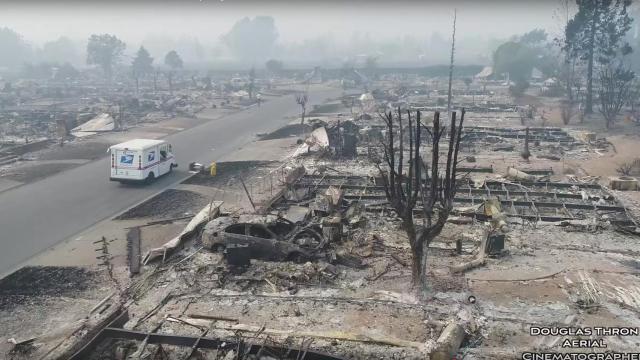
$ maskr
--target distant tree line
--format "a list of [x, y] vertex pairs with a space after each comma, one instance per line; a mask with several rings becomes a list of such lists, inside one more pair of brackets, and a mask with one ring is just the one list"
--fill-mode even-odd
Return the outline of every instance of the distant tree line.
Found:
[[640, 46], [640, 37], [632, 37], [630, 31], [634, 18], [630, 15], [632, 0], [566, 0], [562, 2], [567, 19], [561, 19], [564, 32], [552, 41], [544, 30], [536, 29], [499, 45], [493, 55], [493, 64], [494, 76], [508, 75], [513, 84], [510, 89], [515, 96], [522, 95], [529, 85], [528, 81], [534, 68], [539, 70], [545, 78], [555, 78], [565, 90], [566, 98], [563, 113], [567, 118], [562, 120], [568, 123], [575, 107], [579, 110], [581, 119], [594, 113], [595, 109], [603, 116], [607, 127], [611, 127], [625, 106], [635, 109], [640, 96], [640, 84], [636, 79], [635, 71], [640, 70], [640, 55], [633, 51], [632, 42], [636, 47]]
[[516, 96], [522, 95], [529, 86], [529, 80], [535, 68], [547, 77], [551, 77], [555, 75], [557, 65], [554, 54], [548, 42], [548, 34], [543, 30], [539, 29], [535, 29], [520, 36], [515, 37], [499, 46], [493, 54], [493, 72], [495, 76], [500, 77], [508, 73], [509, 80], [514, 84], [509, 87], [512, 94]]
[[[584, 114], [593, 114], [594, 93], [598, 93], [600, 101], [600, 111], [605, 118], [607, 127], [611, 127], [622, 106], [613, 105], [622, 101], [621, 97], [625, 97], [629, 94], [624, 90], [631, 82], [635, 76], [627, 61], [633, 50], [625, 37], [631, 27], [633, 20], [629, 15], [628, 10], [632, 0], [577, 0], [577, 11], [574, 17], [567, 22], [565, 29], [565, 38], [563, 49], [568, 59], [578, 61], [586, 65], [586, 94], [584, 104]], [[594, 87], [594, 78], [599, 75], [600, 88], [596, 91]]]

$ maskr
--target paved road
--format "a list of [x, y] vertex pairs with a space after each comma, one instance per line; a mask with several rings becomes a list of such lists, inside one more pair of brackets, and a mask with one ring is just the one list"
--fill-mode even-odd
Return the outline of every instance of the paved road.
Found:
[[[36, 254], [83, 231], [98, 222], [114, 215], [176, 183], [188, 176], [186, 168], [191, 161], [209, 163], [234, 150], [252, 140], [256, 133], [262, 133], [274, 130], [287, 122], [282, 117], [296, 114], [300, 109], [291, 95], [272, 100], [252, 109], [227, 116], [169, 136], [167, 140], [173, 144], [180, 167], [171, 174], [148, 186], [125, 186], [109, 181], [109, 157], [99, 160], [17, 188], [0, 193], [0, 276]], [[340, 96], [340, 90], [310, 90], [310, 104], [319, 104], [328, 98]]]

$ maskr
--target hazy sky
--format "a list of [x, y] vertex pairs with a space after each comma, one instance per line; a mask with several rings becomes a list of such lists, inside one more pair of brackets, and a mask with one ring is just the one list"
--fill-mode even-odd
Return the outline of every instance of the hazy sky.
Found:
[[537, 27], [544, 28], [554, 31], [558, 26], [552, 15], [559, 5], [558, 0], [540, 1], [515, 0], [471, 1], [313, 1], [309, 0], [287, 1], [207, 0], [157, 1], [98, 1], [94, 0], [76, 1], [23, 1], [0, 0], [0, 25], [12, 28], [23, 35], [25, 39], [37, 45], [64, 35], [77, 39], [85, 39], [92, 33], [111, 33], [130, 42], [140, 42], [151, 34], [167, 35], [178, 38], [184, 35], [195, 36], [204, 44], [215, 42], [223, 34], [228, 31], [237, 20], [245, 16], [270, 15], [274, 17], [280, 34], [279, 42], [297, 41], [331, 32], [338, 39], [342, 33], [349, 38], [355, 31], [372, 36], [394, 37], [409, 34], [424, 38], [434, 31], [450, 34], [454, 7], [458, 9], [458, 31], [460, 35], [504, 37], [525, 32]]

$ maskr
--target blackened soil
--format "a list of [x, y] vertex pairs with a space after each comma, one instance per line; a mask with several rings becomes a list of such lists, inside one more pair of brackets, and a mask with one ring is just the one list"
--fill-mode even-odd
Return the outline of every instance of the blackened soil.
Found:
[[29, 266], [22, 268], [0, 280], [0, 310], [5, 310], [13, 307], [19, 305], [36, 303], [48, 297], [68, 297], [72, 298], [76, 295], [92, 287], [96, 282], [96, 272], [84, 268], [78, 267], [43, 266]]
[[160, 218], [165, 219], [183, 216], [188, 213], [193, 213], [194, 209], [199, 209], [207, 205], [211, 201], [204, 196], [194, 192], [186, 190], [169, 189], [162, 192], [148, 200], [132, 208], [115, 218], [117, 220], [124, 220], [142, 218]]
[[260, 140], [269, 140], [286, 138], [294, 136], [300, 136], [313, 130], [311, 126], [307, 124], [290, 124], [263, 136], [260, 137]]

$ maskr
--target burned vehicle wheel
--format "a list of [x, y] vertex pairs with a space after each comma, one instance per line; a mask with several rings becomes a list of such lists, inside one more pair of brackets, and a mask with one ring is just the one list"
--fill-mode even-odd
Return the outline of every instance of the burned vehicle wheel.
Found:
[[293, 243], [305, 249], [312, 251], [316, 251], [321, 249], [325, 247], [326, 243], [326, 239], [322, 236], [320, 232], [313, 228], [309, 227], [302, 230], [294, 234], [292, 238]]
[[206, 248], [210, 249], [214, 251], [221, 251], [225, 249], [224, 237], [223, 235], [226, 228], [235, 223], [234, 219], [230, 217], [226, 216], [222, 216], [212, 220], [205, 225], [202, 231], [201, 238], [202, 245]]

